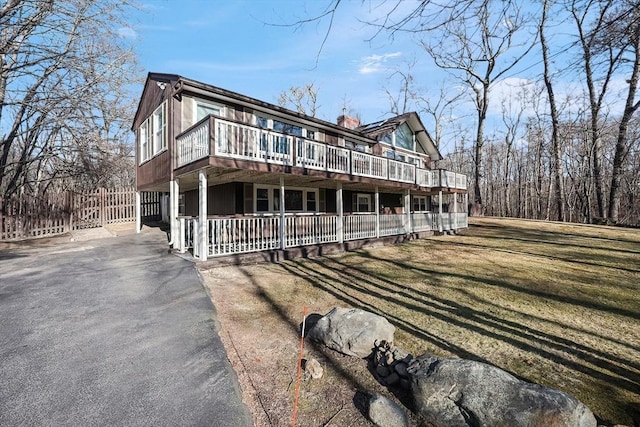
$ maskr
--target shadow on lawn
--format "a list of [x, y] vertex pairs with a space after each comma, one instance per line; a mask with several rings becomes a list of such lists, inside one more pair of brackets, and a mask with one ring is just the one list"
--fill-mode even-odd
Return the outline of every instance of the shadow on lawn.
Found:
[[[542, 231], [520, 227], [506, 225], [502, 223], [498, 224], [480, 223], [482, 224], [469, 224], [469, 229], [477, 230], [488, 229], [499, 230], [500, 234], [507, 236], [511, 235], [518, 237], [525, 235], [533, 235], [536, 237], [543, 235], [547, 236], [544, 242], [550, 242], [554, 240], [560, 240], [565, 241], [580, 238], [592, 239], [604, 242], [605, 248], [609, 244], [627, 244], [636, 245], [640, 244], [640, 240], [634, 240], [626, 238], [617, 238], [605, 237], [601, 235], [593, 235], [576, 232], [568, 233], [561, 231], [546, 230]], [[557, 223], [549, 222], [546, 224], [555, 225], [569, 225], [569, 223]], [[600, 227], [604, 230], [609, 231], [613, 229], [608, 227]], [[622, 232], [625, 228], [618, 228], [614, 231]], [[632, 250], [631, 253], [640, 253]], [[580, 224], [573, 224], [579, 227]]]
[[[393, 314], [394, 310], [385, 312], [381, 307], [385, 304], [390, 304], [432, 317], [476, 334], [508, 344], [574, 370], [605, 384], [612, 384], [640, 396], [640, 375], [634, 370], [640, 370], [640, 363], [610, 354], [547, 332], [536, 330], [520, 324], [430, 293], [420, 291], [377, 275], [373, 271], [344, 262], [337, 258], [317, 258], [303, 261], [291, 261], [280, 264], [284, 270], [303, 279], [311, 285], [328, 293], [349, 305], [382, 315], [398, 328], [441, 349], [465, 358], [489, 363], [481, 355], [473, 353], [449, 341], [445, 338], [423, 330], [410, 318], [404, 318]], [[431, 270], [405, 262], [379, 258], [369, 252], [361, 251], [360, 255], [367, 260], [391, 264], [391, 268], [410, 269], [432, 282], [440, 282], [440, 278], [448, 274]], [[459, 274], [449, 274], [472, 283], [479, 282], [493, 286], [498, 286], [544, 298], [555, 299], [553, 294], [520, 288], [499, 280], [492, 281]], [[560, 301], [609, 312], [615, 312], [637, 318], [637, 313], [574, 299], [567, 300], [563, 297]], [[612, 403], [620, 411], [635, 417], [628, 407], [634, 403], [619, 399]], [[375, 301], [364, 301], [363, 295]], [[524, 380], [531, 380], [510, 372]], [[610, 396], [602, 398], [615, 399]]]
[[[324, 269], [332, 271], [334, 275], [330, 276], [315, 269], [312, 273], [306, 272], [306, 277], [314, 277], [317, 283], [320, 276], [324, 276], [325, 285], [331, 286], [330, 281], [337, 281], [343, 286], [409, 309], [413, 311], [420, 312], [457, 326], [515, 346], [527, 351], [538, 354], [551, 360], [557, 360], [559, 356], [530, 344], [532, 337], [539, 344], [575, 355], [579, 358], [628, 379], [624, 380], [597, 371], [565, 358], [561, 359], [562, 364], [589, 375], [608, 381], [618, 381], [622, 387], [636, 393], [640, 393], [640, 376], [625, 366], [631, 366], [640, 370], [640, 363], [620, 358], [550, 334], [534, 330], [521, 325], [431, 294], [421, 292], [387, 279], [376, 277], [364, 269], [333, 260], [323, 259], [309, 260]], [[378, 307], [363, 303], [355, 297], [350, 297], [366, 306], [369, 311], [374, 310], [394, 321], [398, 322], [398, 326], [420, 338], [424, 338], [425, 333], [408, 322], [387, 313], [381, 313]], [[430, 339], [432, 343], [459, 356], [487, 362], [480, 357], [441, 339], [436, 340]], [[366, 258], [393, 263], [393, 261], [385, 260], [366, 254]], [[305, 271], [298, 267], [298, 274], [305, 275]], [[518, 340], [505, 334], [511, 334], [523, 340]], [[356, 284], [356, 282], [371, 285], [367, 287]], [[494, 328], [502, 332], [495, 332], [486, 328]], [[411, 266], [415, 270], [424, 270]], [[407, 298], [402, 300], [396, 296]], [[446, 346], [438, 345], [445, 342]], [[361, 274], [356, 276], [355, 271]]]

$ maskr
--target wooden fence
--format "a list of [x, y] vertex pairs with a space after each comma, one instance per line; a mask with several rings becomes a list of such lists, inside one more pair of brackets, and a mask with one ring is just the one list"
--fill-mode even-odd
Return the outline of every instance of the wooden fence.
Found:
[[[44, 198], [23, 197], [5, 201], [0, 198], [0, 241], [23, 239], [38, 237], [52, 236], [80, 229], [97, 228], [108, 224], [132, 222], [136, 221], [135, 188], [123, 188], [109, 189], [101, 188], [93, 192], [83, 193], [68, 192]], [[160, 206], [160, 193], [150, 192], [141, 192], [141, 217], [145, 220], [160, 220], [161, 211]]]

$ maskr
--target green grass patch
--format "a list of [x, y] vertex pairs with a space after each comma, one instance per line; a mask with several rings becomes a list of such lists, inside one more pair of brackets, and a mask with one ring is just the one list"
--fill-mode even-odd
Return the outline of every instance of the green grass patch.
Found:
[[608, 424], [640, 425], [640, 230], [529, 221], [481, 218], [472, 220], [470, 227], [463, 235], [432, 237], [399, 245], [362, 250], [338, 256], [288, 261], [269, 269], [284, 278], [261, 284], [268, 296], [294, 319], [303, 302], [321, 314], [336, 305], [357, 307], [384, 315], [397, 327], [396, 343], [416, 355], [428, 353], [474, 359], [498, 366], [525, 380], [560, 389], [573, 395], [589, 406], [602, 421]]

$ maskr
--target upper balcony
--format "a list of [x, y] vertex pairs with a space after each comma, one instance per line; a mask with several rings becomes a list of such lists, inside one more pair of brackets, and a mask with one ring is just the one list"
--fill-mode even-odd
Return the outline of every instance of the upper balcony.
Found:
[[305, 138], [215, 117], [208, 116], [176, 137], [177, 153], [177, 169], [198, 160], [210, 156], [243, 160], [308, 169], [417, 185], [421, 187], [432, 188], [467, 189], [467, 179], [465, 175], [440, 169], [432, 170], [419, 168], [412, 164], [311, 140]]

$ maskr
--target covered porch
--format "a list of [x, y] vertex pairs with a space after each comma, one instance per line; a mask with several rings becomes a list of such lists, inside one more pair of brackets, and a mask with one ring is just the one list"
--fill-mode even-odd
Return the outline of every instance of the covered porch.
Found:
[[[170, 209], [171, 245], [180, 252], [192, 252], [197, 260], [255, 252], [288, 250], [296, 247], [343, 244], [360, 240], [382, 239], [391, 236], [407, 236], [412, 237], [467, 228], [467, 194], [414, 188], [391, 187], [369, 183], [348, 183], [343, 181], [242, 170], [219, 170], [204, 168], [176, 178], [170, 183]], [[284, 202], [272, 203], [271, 212], [258, 212], [238, 211], [226, 214], [212, 213], [211, 206], [222, 202], [212, 197], [211, 186], [221, 186], [230, 182], [268, 186], [273, 190], [273, 198]], [[292, 210], [286, 201], [290, 198], [291, 189], [306, 188], [305, 196], [321, 187], [328, 200], [320, 200], [314, 195], [314, 210]], [[187, 215], [180, 215], [180, 194], [186, 191], [197, 192], [197, 211]], [[398, 201], [394, 207], [389, 204], [390, 197]], [[349, 208], [350, 198], [357, 206]], [[363, 211], [357, 211], [361, 203]]]

